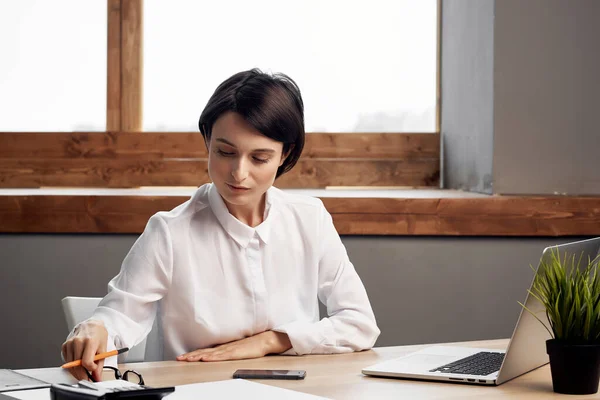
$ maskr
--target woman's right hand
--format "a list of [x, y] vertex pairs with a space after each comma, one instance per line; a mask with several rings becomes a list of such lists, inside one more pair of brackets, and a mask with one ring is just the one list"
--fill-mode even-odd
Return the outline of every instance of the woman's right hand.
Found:
[[75, 329], [73, 336], [63, 343], [62, 348], [62, 352], [65, 362], [68, 362], [80, 359], [82, 360], [82, 365], [78, 367], [70, 368], [69, 371], [77, 380], [87, 380], [88, 378], [86, 371], [89, 371], [95, 381], [101, 381], [104, 360], [99, 360], [95, 362], [93, 359], [96, 354], [106, 352], [108, 333], [102, 321], [90, 320], [78, 325]]

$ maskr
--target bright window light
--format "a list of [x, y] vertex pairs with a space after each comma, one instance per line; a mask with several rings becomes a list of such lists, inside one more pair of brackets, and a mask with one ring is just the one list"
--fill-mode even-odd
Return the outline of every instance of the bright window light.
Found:
[[203, 108], [218, 84], [236, 72], [256, 67], [265, 71], [286, 73], [298, 83], [303, 94], [307, 132], [435, 132], [436, 102], [436, 80], [437, 0], [309, 0], [297, 1], [263, 0], [246, 1], [146, 0], [144, 4], [144, 58], [143, 129], [147, 131], [197, 131], [197, 121]]
[[104, 131], [106, 127], [107, 55], [107, 1], [55, 0], [1, 0], [0, 5], [0, 51], [2, 58], [0, 65], [0, 131]]

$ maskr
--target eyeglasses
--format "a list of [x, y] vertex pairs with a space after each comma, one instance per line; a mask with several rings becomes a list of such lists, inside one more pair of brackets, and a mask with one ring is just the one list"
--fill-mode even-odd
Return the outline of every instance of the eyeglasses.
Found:
[[[111, 366], [104, 366], [102, 371], [110, 370], [114, 372], [115, 380], [125, 380], [135, 384], [141, 385], [145, 385], [144, 378], [143, 380], [142, 374], [134, 370], [127, 370], [122, 374], [119, 369]], [[88, 376], [92, 382], [94, 381], [90, 372], [86, 371]]]

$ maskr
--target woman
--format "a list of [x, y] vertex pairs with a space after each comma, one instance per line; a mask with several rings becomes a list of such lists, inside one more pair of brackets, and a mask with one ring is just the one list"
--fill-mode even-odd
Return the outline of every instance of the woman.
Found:
[[[61, 348], [65, 362], [82, 358], [82, 367], [70, 370], [79, 379], [86, 379], [87, 369], [97, 381], [101, 378], [103, 361], [93, 362], [95, 354], [116, 348], [133, 346], [145, 338], [158, 314], [163, 339], [162, 358], [184, 361], [215, 361], [254, 358], [272, 354], [344, 353], [371, 348], [380, 333], [363, 285], [348, 257], [330, 216], [319, 199], [289, 194], [272, 186], [275, 179], [291, 169], [300, 157], [305, 140], [303, 106], [299, 89], [291, 79], [283, 74], [269, 75], [255, 69], [235, 74], [217, 88], [200, 117], [199, 126], [209, 152], [208, 171], [213, 183], [202, 185], [188, 201], [168, 212], [160, 212], [151, 217], [145, 229], [124, 260], [120, 273], [110, 281], [107, 294], [90, 319], [77, 326]], [[327, 306], [328, 318], [319, 319], [319, 300]]]

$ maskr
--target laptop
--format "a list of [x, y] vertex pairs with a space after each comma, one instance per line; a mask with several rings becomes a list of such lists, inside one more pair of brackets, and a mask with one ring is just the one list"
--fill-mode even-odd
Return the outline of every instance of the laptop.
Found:
[[[528, 312], [522, 309], [506, 352], [495, 349], [490, 349], [444, 346], [431, 346], [396, 359], [379, 363], [363, 369], [361, 373], [371, 376], [431, 380], [484, 385], [498, 385], [546, 364], [549, 360], [546, 351], [546, 340], [551, 338], [549, 332]], [[549, 261], [552, 252], [558, 250], [562, 258], [565, 253], [578, 257], [583, 253], [582, 264], [590, 257], [591, 260], [600, 255], [600, 237], [591, 239], [545, 248], [541, 260]], [[526, 307], [533, 312], [549, 327], [548, 320], [543, 305], [528, 292], [525, 303]], [[540, 271], [539, 265], [536, 274]]]

